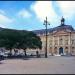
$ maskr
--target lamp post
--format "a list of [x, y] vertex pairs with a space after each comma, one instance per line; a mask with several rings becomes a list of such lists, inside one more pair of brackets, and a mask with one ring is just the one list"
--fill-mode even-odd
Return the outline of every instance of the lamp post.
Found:
[[47, 20], [47, 16], [45, 21], [44, 19], [44, 24], [42, 24], [46, 26], [45, 32], [46, 30], [46, 42], [45, 53], [45, 58], [47, 58], [47, 25], [50, 25], [48, 21]]

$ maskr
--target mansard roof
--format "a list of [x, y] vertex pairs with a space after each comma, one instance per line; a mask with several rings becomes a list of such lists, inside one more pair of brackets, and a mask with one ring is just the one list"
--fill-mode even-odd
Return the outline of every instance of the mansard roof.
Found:
[[[75, 31], [73, 27], [70, 25], [62, 25], [52, 28], [48, 29], [48, 32], [51, 33], [54, 31], [58, 31], [65, 30]], [[37, 34], [45, 34], [45, 29], [40, 29], [42, 30], [34, 30], [33, 32]]]
[[67, 29], [71, 31], [74, 31], [74, 28], [70, 25], [61, 25], [56, 27], [52, 30], [57, 30], [58, 31], [63, 30], [67, 30]]
[[[73, 32], [71, 31], [75, 32], [74, 28], [70, 25], [66, 25], [65, 22], [65, 20], [62, 15], [61, 24], [59, 26], [52, 28], [51, 28], [47, 30], [49, 32], [47, 33], [52, 33], [54, 31], [61, 31], [62, 30], [69, 31]], [[42, 30], [34, 30], [33, 32], [37, 34], [45, 34], [45, 29], [40, 29]]]

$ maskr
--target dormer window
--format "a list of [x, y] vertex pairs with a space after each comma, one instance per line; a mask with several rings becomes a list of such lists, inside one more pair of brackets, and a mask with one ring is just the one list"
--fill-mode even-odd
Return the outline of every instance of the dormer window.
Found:
[[72, 31], [68, 29], [66, 31], [70, 32]]
[[58, 31], [56, 31], [56, 30], [52, 32], [54, 33]]

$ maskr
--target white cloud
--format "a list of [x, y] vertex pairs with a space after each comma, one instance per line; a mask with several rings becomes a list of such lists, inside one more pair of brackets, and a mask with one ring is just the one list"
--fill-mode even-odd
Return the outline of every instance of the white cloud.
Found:
[[30, 18], [32, 16], [30, 12], [24, 9], [23, 9], [19, 11], [18, 16], [24, 18]]
[[0, 14], [5, 14], [5, 11], [4, 11], [0, 9]]
[[47, 15], [48, 18], [48, 21], [52, 22], [51, 23], [51, 25], [52, 27], [58, 25], [55, 23], [58, 23], [59, 19], [59, 17], [54, 10], [52, 5], [52, 1], [36, 1], [35, 3], [31, 5], [31, 10], [34, 11], [35, 15], [36, 13], [37, 18], [41, 20], [42, 23], [45, 19]]
[[58, 5], [60, 8], [62, 12], [63, 16], [69, 20], [72, 20], [75, 16], [74, 17], [75, 13], [75, 1], [57, 1]]
[[11, 19], [4, 15], [0, 14], [0, 23], [11, 23], [13, 21]]
[[7, 27], [6, 25], [0, 24], [0, 27], [4, 28], [8, 28]]
[[7, 26], [9, 24], [13, 22], [13, 19], [12, 19], [5, 15], [5, 12], [2, 10], [0, 10], [0, 27], [4, 27], [3, 28]]
[[[50, 21], [51, 24], [51, 27], [53, 27], [58, 25], [60, 25], [60, 21], [62, 16], [67, 20], [66, 20], [71, 22], [72, 20], [74, 20], [75, 17], [74, 15], [75, 15], [75, 1], [37, 1], [31, 5], [31, 10], [34, 11], [34, 12], [39, 20], [41, 20], [41, 22], [43, 22], [46, 16], [48, 17], [48, 21]], [[53, 5], [54, 6], [52, 2], [55, 2], [57, 6], [55, 7], [55, 9], [54, 9]], [[60, 12], [60, 14], [57, 13]], [[58, 7], [58, 8], [57, 8]], [[56, 10], [55, 10], [56, 9]]]

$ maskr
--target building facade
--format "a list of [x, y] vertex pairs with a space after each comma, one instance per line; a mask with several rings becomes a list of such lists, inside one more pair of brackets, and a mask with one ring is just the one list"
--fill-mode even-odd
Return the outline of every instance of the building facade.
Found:
[[[48, 38], [47, 47], [47, 52], [50, 56], [51, 54], [55, 55], [59, 54], [66, 55], [68, 54], [75, 55], [75, 32], [74, 28], [70, 25], [66, 25], [65, 22], [65, 20], [62, 16], [61, 23], [59, 26], [52, 28], [48, 29], [47, 40]], [[45, 35], [45, 29], [41, 29], [43, 30], [35, 30], [34, 32], [41, 38], [42, 44], [42, 51], [44, 51], [45, 53], [46, 41], [46, 35], [45, 37], [46, 33]]]

